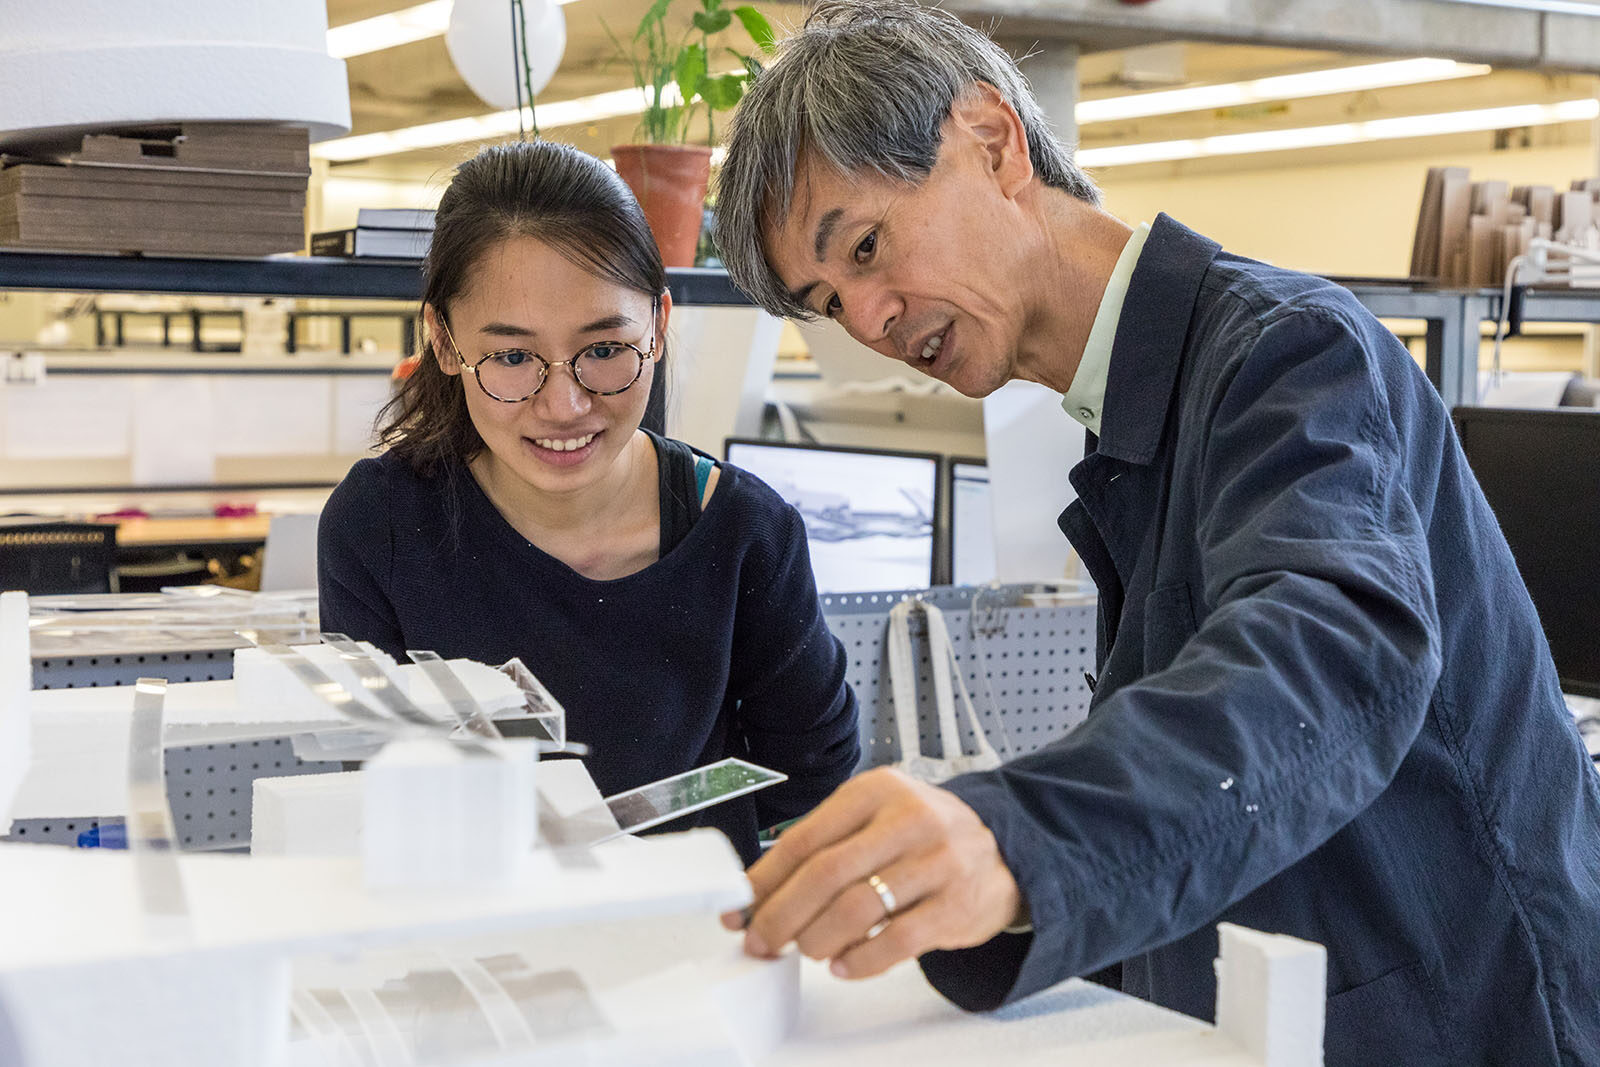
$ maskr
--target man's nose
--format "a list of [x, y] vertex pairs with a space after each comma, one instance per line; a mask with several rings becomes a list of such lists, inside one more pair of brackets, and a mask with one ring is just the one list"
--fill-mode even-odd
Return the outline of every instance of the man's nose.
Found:
[[887, 287], [880, 285], [858, 285], [848, 292], [841, 291], [840, 301], [844, 309], [844, 320], [847, 331], [864, 344], [875, 347], [889, 337], [903, 310], [903, 304]]

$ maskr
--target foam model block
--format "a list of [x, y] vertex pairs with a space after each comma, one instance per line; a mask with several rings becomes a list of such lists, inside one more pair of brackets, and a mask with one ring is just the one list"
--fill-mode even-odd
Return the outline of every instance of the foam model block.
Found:
[[1284, 935], [1263, 933], [1225, 922], [1218, 926], [1220, 951], [1216, 966], [1218, 981], [1217, 1032], [1239, 1046], [1261, 1067], [1321, 1067], [1325, 1017], [1326, 951], [1323, 946]]
[[30, 711], [31, 667], [27, 593], [21, 592], [0, 592], [0, 832], [8, 831], [11, 823], [12, 803], [29, 767], [31, 746]]
[[362, 855], [368, 888], [461, 888], [502, 884], [519, 878], [537, 841], [536, 743], [526, 739], [494, 742], [487, 754], [431, 737], [391, 741], [361, 772], [363, 789]]
[[256, 778], [253, 782], [251, 852], [259, 855], [360, 856], [363, 787], [359, 770], [352, 772]]

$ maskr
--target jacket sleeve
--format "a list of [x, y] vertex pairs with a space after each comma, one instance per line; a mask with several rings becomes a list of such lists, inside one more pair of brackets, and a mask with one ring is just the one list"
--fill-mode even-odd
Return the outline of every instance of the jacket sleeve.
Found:
[[853, 773], [860, 755], [856, 696], [845, 680], [846, 660], [843, 646], [828, 628], [815, 587], [803, 523], [797, 511], [774, 495], [775, 513], [772, 530], [759, 538], [741, 566], [730, 681], [738, 706], [735, 724], [751, 760], [790, 775], [788, 782], [756, 794], [758, 823], [763, 829], [807, 813]]
[[320, 626], [323, 632], [343, 633], [358, 641], [367, 641], [404, 663], [405, 641], [389, 592], [393, 553], [387, 481], [378, 459], [360, 460], [336, 489], [323, 509], [318, 526], [318, 585]]
[[[1170, 598], [1155, 590], [1149, 608], [1182, 615], [1191, 631], [1169, 666], [1109, 695], [1082, 726], [1061, 741], [993, 772], [957, 778], [947, 786], [976, 810], [993, 832], [1031, 910], [1032, 935], [1001, 935], [977, 949], [929, 953], [921, 963], [934, 986], [965, 1009], [983, 1010], [1185, 936], [1321, 845], [1381, 794], [1419, 732], [1440, 670], [1439, 633], [1425, 533], [1402, 476], [1403, 455], [1372, 345], [1382, 343], [1333, 308], [1293, 309], [1268, 322], [1214, 390], [1198, 488], [1198, 544], [1204, 586]], [[1202, 601], [1194, 629], [1189, 597]]]

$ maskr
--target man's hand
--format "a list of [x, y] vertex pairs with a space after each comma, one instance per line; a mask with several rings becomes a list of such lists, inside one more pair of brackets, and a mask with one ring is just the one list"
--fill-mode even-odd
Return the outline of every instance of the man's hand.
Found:
[[[746, 952], [765, 958], [794, 942], [807, 957], [833, 960], [832, 973], [845, 978], [867, 978], [929, 950], [971, 947], [985, 942], [1016, 920], [1022, 903], [1016, 882], [1002, 860], [992, 833], [966, 804], [952, 793], [918, 782], [890, 769], [877, 769], [850, 780], [807, 817], [788, 829], [748, 873], [755, 893], [745, 939]], [[876, 874], [896, 904], [892, 916], [886, 916], [885, 900], [868, 880]], [[722, 917], [728, 929], [739, 929], [742, 916], [736, 913]], [[888, 917], [888, 923], [870, 937], [868, 932]]]

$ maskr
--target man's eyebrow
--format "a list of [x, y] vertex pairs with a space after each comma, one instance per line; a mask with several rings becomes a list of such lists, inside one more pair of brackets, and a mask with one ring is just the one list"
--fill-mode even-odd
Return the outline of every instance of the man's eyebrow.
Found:
[[834, 208], [825, 213], [818, 223], [814, 243], [814, 249], [816, 258], [819, 263], [825, 260], [827, 247], [832, 238], [834, 230], [844, 213], [843, 208]]
[[812, 293], [817, 287], [819, 283], [812, 282], [797, 290], [792, 291], [787, 294], [788, 299], [800, 306], [809, 307], [809, 298]]

